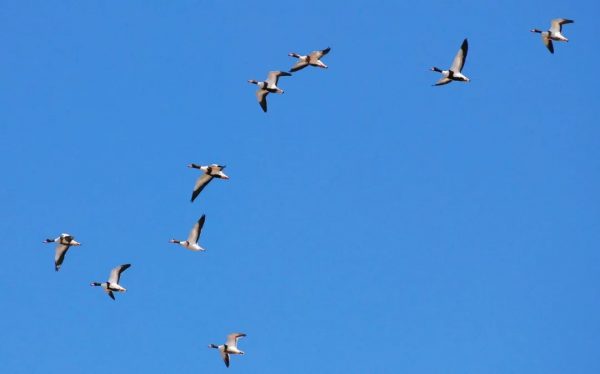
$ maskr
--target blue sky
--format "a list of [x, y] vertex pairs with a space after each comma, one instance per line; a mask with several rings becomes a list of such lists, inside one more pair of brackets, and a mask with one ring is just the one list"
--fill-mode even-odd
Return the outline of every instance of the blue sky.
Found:
[[[0, 371], [8, 373], [211, 373], [229, 371], [252, 373], [598, 373], [600, 337], [599, 201], [600, 138], [596, 74], [600, 61], [597, 39], [598, 1], [479, 2], [436, 0], [418, 3], [338, 1], [263, 2], [177, 1], [79, 2], [13, 1], [0, 4], [3, 51], [0, 61], [0, 166], [4, 172], [0, 190], [5, 262], [0, 271], [3, 306], [0, 310]], [[269, 70], [289, 69], [295, 61], [286, 54], [329, 47], [333, 50], [324, 58], [329, 70], [308, 68], [279, 81], [286, 94], [269, 96], [269, 114], [261, 112], [248, 79], [264, 79]], [[471, 45], [464, 72], [472, 82], [431, 88], [440, 75], [427, 70], [433, 65], [447, 68], [465, 36]], [[188, 201], [198, 172], [185, 167], [189, 162], [226, 164], [230, 181], [214, 180], [193, 204]], [[575, 23], [564, 28], [570, 43], [557, 43], [551, 56], [531, 28], [547, 28], [554, 17], [573, 18]], [[88, 283], [105, 280], [112, 266], [132, 263], [120, 282], [129, 290], [114, 302]], [[234, 358], [228, 370], [208, 343], [220, 343], [233, 330], [249, 334], [239, 345], [248, 354]], [[53, 271], [53, 246], [40, 243], [63, 232], [70, 232], [84, 245], [70, 250], [59, 273]], [[183, 238], [202, 213], [208, 215], [201, 242], [208, 251], [196, 254], [168, 243], [169, 238]]]

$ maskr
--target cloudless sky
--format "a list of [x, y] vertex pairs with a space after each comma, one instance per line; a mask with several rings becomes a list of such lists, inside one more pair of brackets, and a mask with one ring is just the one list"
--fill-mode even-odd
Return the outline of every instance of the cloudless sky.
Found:
[[[0, 4], [1, 57], [0, 62], [0, 206], [4, 264], [0, 269], [0, 373], [341, 373], [600, 373], [600, 208], [600, 154], [598, 1], [428, 1], [420, 2], [374, 1], [52, 1], [5, 1]], [[325, 69], [308, 68], [279, 81], [285, 95], [269, 95], [269, 113], [262, 113], [248, 79], [264, 80], [269, 70], [288, 70], [295, 61], [288, 52], [305, 53], [330, 46]], [[463, 72], [473, 81], [432, 88], [440, 75], [427, 70], [432, 66], [448, 68], [464, 37], [469, 37], [469, 54]], [[214, 180], [193, 204], [188, 200], [199, 171], [185, 168], [190, 163], [225, 163], [230, 180]], [[556, 16], [576, 20], [562, 29], [571, 42], [555, 44], [556, 54], [551, 55], [531, 28], [547, 29]], [[234, 330], [249, 334], [238, 344], [247, 355], [233, 357], [229, 370], [208, 343], [220, 343]], [[131, 262], [120, 283], [129, 290], [113, 301], [89, 282], [106, 280], [111, 268]], [[72, 233], [83, 245], [70, 250], [59, 273], [54, 272], [54, 245], [41, 242], [62, 232]], [[201, 213], [208, 216], [200, 242], [208, 251], [199, 254], [168, 243], [171, 238], [184, 239]]]

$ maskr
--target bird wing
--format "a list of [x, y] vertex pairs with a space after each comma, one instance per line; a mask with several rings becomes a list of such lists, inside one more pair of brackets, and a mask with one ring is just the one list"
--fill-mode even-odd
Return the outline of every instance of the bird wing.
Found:
[[187, 240], [191, 243], [197, 243], [203, 227], [205, 220], [205, 216], [204, 213], [193, 227], [188, 236]]
[[465, 38], [452, 63], [450, 70], [457, 72], [461, 72], [464, 66], [466, 59], [468, 51], [468, 42]]
[[196, 181], [191, 199], [192, 203], [200, 193], [213, 178], [213, 177], [207, 174], [202, 174]]
[[311, 59], [315, 59], [318, 60], [324, 56], [329, 52], [331, 48], [329, 47], [323, 50], [312, 51], [309, 55]]
[[242, 337], [244, 337], [247, 335], [244, 333], [232, 333], [227, 336], [226, 345], [229, 346], [233, 347], [237, 347], [237, 340]]
[[438, 86], [447, 84], [451, 82], [451, 79], [447, 77], [442, 77], [442, 78], [438, 80], [435, 84], [435, 86]]
[[300, 70], [304, 68], [309, 65], [308, 61], [301, 60], [297, 60], [299, 61], [290, 69], [291, 72], [295, 72]]
[[108, 296], [112, 299], [115, 300], [115, 297], [112, 291], [107, 291]]
[[542, 33], [541, 35], [543, 43], [552, 54], [554, 53], [554, 49], [552, 40], [549, 37], [548, 33]]
[[55, 257], [55, 271], [59, 271], [60, 268], [64, 260], [66, 254], [70, 246], [65, 244], [59, 244], [56, 246]]
[[266, 80], [269, 86], [277, 85], [279, 77], [282, 76], [291, 76], [291, 74], [287, 72], [279, 71], [270, 71]]
[[562, 30], [562, 25], [565, 24], [574, 23], [574, 21], [572, 20], [561, 18], [557, 18], [559, 19], [553, 19], [551, 22], [551, 24], [550, 31], [555, 32], [561, 32]]
[[267, 103], [266, 96], [267, 96], [269, 92], [266, 90], [262, 89], [258, 89], [256, 92], [256, 96], [259, 103], [263, 111], [263, 112], [267, 112]]
[[110, 274], [108, 282], [118, 284], [119, 282], [121, 273], [127, 269], [132, 265], [129, 264], [125, 264], [118, 266], [113, 269], [112, 270]]
[[221, 356], [227, 368], [230, 364], [229, 354], [225, 351], [224, 347], [221, 349], [219, 349]]

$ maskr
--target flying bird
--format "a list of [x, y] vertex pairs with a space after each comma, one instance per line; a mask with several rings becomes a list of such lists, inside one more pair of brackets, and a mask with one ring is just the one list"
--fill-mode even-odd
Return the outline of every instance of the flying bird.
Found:
[[270, 71], [266, 80], [264, 81], [248, 80], [249, 83], [255, 84], [258, 86], [258, 90], [256, 92], [256, 96], [259, 103], [264, 112], [267, 112], [267, 105], [266, 96], [270, 93], [275, 93], [282, 94], [285, 92], [277, 86], [278, 81], [280, 76], [291, 76], [291, 74], [287, 72], [279, 71]]
[[128, 264], [124, 264], [114, 268], [111, 272], [108, 281], [100, 283], [98, 282], [92, 282], [90, 286], [101, 286], [111, 299], [115, 300], [113, 292], [127, 292], [126, 288], [125, 288], [118, 284], [120, 279], [121, 273], [127, 269], [132, 265]]
[[288, 54], [289, 56], [298, 58], [297, 62], [290, 70], [291, 72], [295, 72], [300, 70], [304, 68], [309, 65], [322, 68], [328, 68], [320, 59], [328, 53], [332, 49], [328, 47], [327, 49], [321, 50], [312, 51], [309, 55], [300, 55], [297, 53], [292, 53], [294, 52]]
[[243, 333], [232, 333], [227, 336], [226, 344], [220, 345], [210, 344], [209, 347], [211, 348], [218, 349], [224, 362], [227, 368], [230, 364], [230, 359], [229, 354], [235, 354], [244, 355], [244, 352], [237, 348], [237, 342], [239, 338], [247, 336]]
[[204, 174], [200, 175], [195, 184], [191, 198], [192, 203], [200, 193], [213, 178], [226, 179], [230, 179], [222, 170], [227, 166], [223, 165], [214, 164], [207, 166], [203, 166], [192, 163], [187, 167], [203, 170]]
[[204, 213], [193, 227], [188, 236], [188, 239], [184, 241], [181, 241], [173, 239], [170, 240], [170, 243], [178, 244], [182, 246], [187, 249], [194, 251], [203, 251], [206, 249], [197, 244], [203, 227], [205, 222], [205, 216]]
[[54, 239], [48, 239], [44, 240], [44, 243], [57, 243], [55, 254], [55, 271], [59, 271], [60, 268], [64, 260], [65, 256], [67, 252], [71, 246], [79, 246], [82, 244], [74, 240], [74, 237], [66, 233], [62, 233], [60, 236]]
[[547, 48], [553, 55], [554, 52], [553, 41], [561, 41], [568, 42], [568, 39], [562, 35], [562, 25], [571, 23], [575, 22], [572, 20], [561, 18], [551, 20], [551, 28], [547, 31], [543, 31], [536, 29], [529, 30], [532, 32], [540, 33], [544, 44]]
[[468, 42], [465, 38], [460, 48], [455, 57], [449, 70], [442, 70], [436, 67], [432, 67], [431, 70], [438, 72], [442, 74], [442, 78], [435, 83], [435, 86], [445, 85], [453, 81], [469, 82], [471, 80], [461, 73], [464, 66], [468, 51]]

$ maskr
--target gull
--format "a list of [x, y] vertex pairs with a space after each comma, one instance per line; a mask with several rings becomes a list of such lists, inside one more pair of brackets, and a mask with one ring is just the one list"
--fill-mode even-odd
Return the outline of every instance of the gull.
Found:
[[64, 258], [68, 250], [72, 246], [79, 246], [82, 244], [74, 240], [74, 237], [66, 233], [62, 233], [60, 236], [54, 239], [48, 239], [44, 240], [44, 243], [57, 243], [55, 254], [55, 271], [59, 271], [60, 268], [64, 260]]
[[197, 180], [192, 193], [191, 202], [193, 202], [200, 193], [213, 178], [226, 179], [230, 179], [222, 170], [227, 166], [223, 165], [214, 164], [207, 166], [203, 166], [192, 163], [188, 165], [189, 168], [201, 169], [204, 173]]
[[554, 49], [552, 41], [561, 41], [568, 42], [568, 39], [562, 35], [562, 25], [565, 24], [574, 23], [574, 21], [572, 20], [562, 18], [552, 19], [550, 29], [547, 31], [543, 31], [536, 29], [529, 30], [532, 32], [540, 33], [544, 44], [547, 48], [553, 55]]
[[208, 347], [218, 349], [225, 363], [226, 367], [229, 367], [230, 361], [229, 354], [237, 354], [244, 355], [244, 352], [237, 348], [237, 342], [239, 338], [247, 336], [243, 333], [232, 333], [227, 336], [226, 344], [220, 345], [210, 344]]
[[205, 222], [205, 216], [204, 213], [193, 227], [188, 236], [188, 239], [184, 241], [181, 241], [173, 239], [170, 240], [170, 243], [178, 244], [182, 246], [187, 249], [194, 251], [204, 251], [205, 249], [198, 244], [198, 242], [203, 226]]
[[259, 103], [264, 112], [267, 112], [267, 105], [266, 96], [270, 93], [275, 93], [282, 94], [285, 92], [277, 86], [278, 80], [280, 76], [291, 76], [291, 74], [287, 72], [279, 71], [270, 71], [266, 80], [264, 81], [248, 80], [249, 83], [255, 84], [258, 86], [258, 90], [256, 92], [256, 96]]
[[125, 288], [118, 284], [120, 279], [121, 273], [127, 269], [132, 265], [128, 264], [124, 264], [116, 267], [111, 271], [108, 281], [102, 283], [96, 282], [92, 282], [90, 286], [101, 286], [111, 299], [115, 300], [113, 292], [127, 292], [126, 288]]
[[468, 42], [465, 38], [460, 48], [455, 57], [449, 70], [442, 70], [436, 67], [432, 67], [431, 70], [438, 72], [442, 74], [442, 78], [436, 82], [435, 86], [444, 85], [449, 83], [454, 80], [455, 81], [469, 82], [471, 80], [461, 73], [464, 66], [467, 55], [468, 49]]
[[309, 65], [322, 68], [328, 68], [320, 59], [328, 53], [331, 49], [329, 46], [327, 49], [321, 50], [312, 51], [309, 55], [300, 55], [297, 53], [292, 53], [294, 52], [288, 54], [289, 56], [298, 58], [299, 60], [291, 69], [290, 71], [293, 72], [299, 71]]

